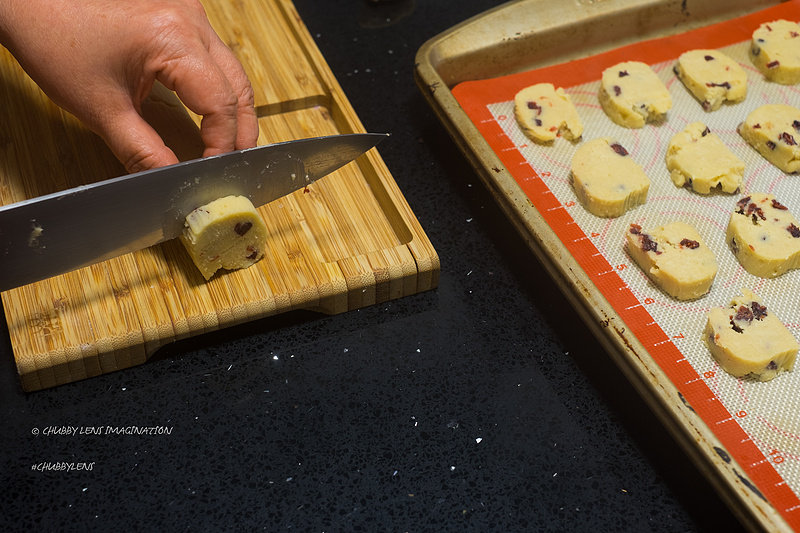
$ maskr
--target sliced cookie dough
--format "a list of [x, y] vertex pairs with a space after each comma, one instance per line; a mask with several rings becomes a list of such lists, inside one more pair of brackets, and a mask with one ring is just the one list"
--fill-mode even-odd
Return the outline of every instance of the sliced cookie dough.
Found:
[[796, 22], [784, 20], [778, 20], [762, 24], [752, 35], [752, 42], [749, 52], [750, 59], [767, 80], [786, 85], [792, 85], [800, 83], [800, 26]]
[[577, 149], [572, 159], [571, 168], [572, 185], [579, 200], [586, 210], [599, 217], [617, 217], [634, 207], [645, 203], [649, 189], [650, 181], [642, 168], [621, 144], [608, 138], [598, 138], [585, 143]]
[[615, 123], [626, 128], [641, 128], [648, 122], [661, 122], [672, 105], [672, 99], [665, 85], [647, 64], [635, 61], [630, 61], [617, 64], [604, 70], [602, 75], [599, 96], [599, 101], [606, 115]]
[[747, 90], [747, 77], [743, 68], [735, 61], [720, 51], [711, 49], [695, 49], [683, 53], [678, 59], [674, 71], [678, 78], [695, 98], [699, 101], [703, 109], [707, 111], [714, 111], [720, 108], [724, 102], [737, 103], [742, 101], [746, 98]]
[[186, 218], [184, 230], [180, 238], [196, 266], [207, 281], [220, 269], [234, 270], [249, 267], [261, 259], [265, 252], [267, 230], [263, 219], [248, 198], [241, 196], [227, 196], [213, 201], [192, 211]]
[[645, 231], [639, 224], [631, 224], [626, 234], [627, 252], [650, 279], [662, 290], [669, 295], [679, 300], [691, 300], [699, 298], [708, 293], [716, 275], [718, 268], [713, 252], [707, 247], [696, 229], [691, 225], [684, 222], [677, 221]]
[[734, 211], [730, 217], [726, 232], [726, 240], [738, 261], [747, 272], [763, 278], [774, 278], [800, 266], [800, 226], [787, 207], [778, 202], [772, 194], [754, 193], [739, 200]]
[[800, 147], [798, 143], [800, 139], [800, 109], [785, 104], [767, 104], [754, 109], [738, 127], [739, 134], [757, 151], [765, 158], [778, 168], [787, 173], [795, 173], [800, 171]]
[[735, 297], [727, 307], [712, 308], [708, 314], [704, 335], [705, 343], [714, 358], [724, 370], [735, 377], [750, 378], [759, 381], [768, 381], [776, 377], [781, 371], [792, 371], [798, 350], [797, 340], [774, 313], [750, 290], [742, 288], [742, 295]]
[[535, 142], [545, 144], [553, 142], [557, 136], [561, 136], [570, 141], [579, 140], [583, 131], [583, 125], [575, 107], [567, 93], [561, 88], [556, 88], [550, 83], [540, 83], [521, 90], [515, 96], [515, 116], [518, 124], [524, 133]]
[[702, 122], [693, 122], [671, 138], [665, 156], [666, 165], [673, 183], [679, 187], [687, 187], [700, 194], [708, 194], [715, 188], [725, 193], [734, 193], [740, 190], [746, 165]]

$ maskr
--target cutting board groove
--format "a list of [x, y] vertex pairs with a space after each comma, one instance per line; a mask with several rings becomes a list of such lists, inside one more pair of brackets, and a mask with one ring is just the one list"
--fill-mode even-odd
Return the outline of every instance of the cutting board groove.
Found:
[[[142, 364], [166, 343], [295, 309], [309, 309], [327, 313], [338, 313], [435, 288], [438, 282], [440, 260], [375, 148], [357, 160], [306, 189], [259, 208], [269, 229], [266, 257], [248, 270], [220, 273], [206, 283], [178, 241], [172, 241], [56, 277], [2, 293], [2, 302], [22, 388], [30, 392]], [[260, 130], [259, 144], [331, 134], [361, 132], [364, 128], [289, 0], [203, 0], [210, 22], [242, 63], [254, 87]], [[7, 105], [0, 110], [0, 200], [4, 204], [120, 175], [125, 172], [101, 140], [52, 103], [26, 75], [4, 49], [0, 55], [0, 96]], [[200, 118], [184, 108], [171, 92], [157, 85], [142, 111], [182, 160], [198, 157], [203, 149], [196, 129]]]

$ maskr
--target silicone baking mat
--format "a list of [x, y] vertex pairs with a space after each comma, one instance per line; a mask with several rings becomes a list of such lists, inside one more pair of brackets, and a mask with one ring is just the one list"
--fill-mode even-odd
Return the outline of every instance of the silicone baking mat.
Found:
[[[707, 313], [712, 307], [725, 306], [745, 287], [754, 291], [796, 337], [800, 339], [800, 271], [792, 271], [775, 280], [754, 277], [741, 268], [724, 240], [728, 219], [737, 201], [750, 192], [770, 192], [800, 218], [800, 176], [783, 174], [747, 145], [735, 129], [751, 110], [770, 102], [800, 107], [800, 86], [785, 86], [767, 82], [747, 57], [753, 31], [762, 23], [779, 19], [800, 20], [800, 3], [796, 0], [737, 19], [674, 36], [639, 43], [569, 63], [487, 80], [463, 82], [453, 89], [454, 96], [543, 218], [686, 400], [745, 471], [757, 490], [784, 518], [791, 527], [800, 530], [800, 366], [765, 383], [731, 377], [718, 366], [701, 339]], [[538, 82], [550, 82], [565, 88], [575, 104], [585, 127], [581, 143], [599, 137], [611, 137], [623, 144], [652, 180], [647, 202], [615, 219], [597, 218], [582, 208], [569, 181], [570, 159], [579, 145], [559, 138], [550, 146], [536, 145], [525, 137], [514, 119], [513, 98], [518, 90]], [[710, 293], [694, 302], [680, 302], [659, 291], [624, 251], [624, 233], [632, 222], [648, 229], [678, 219], [694, 225], [715, 255], [720, 268]], [[663, 159], [670, 138], [693, 121], [703, 121], [747, 165], [741, 193], [701, 195], [673, 185]], [[648, 63], [668, 87], [674, 103], [664, 124], [628, 130], [612, 123], [603, 112], [597, 100], [600, 74], [607, 67], [629, 59]], [[706, 113], [672, 72], [677, 58], [682, 52], [698, 48], [718, 48], [740, 63], [748, 75], [748, 95], [744, 102]]]

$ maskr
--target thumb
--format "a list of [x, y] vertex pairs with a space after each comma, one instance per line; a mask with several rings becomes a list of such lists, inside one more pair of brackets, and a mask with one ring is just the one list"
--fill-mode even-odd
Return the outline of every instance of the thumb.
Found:
[[114, 116], [105, 117], [96, 128], [98, 133], [104, 140], [116, 157], [125, 167], [128, 172], [132, 173], [149, 169], [178, 163], [178, 159], [172, 150], [166, 146], [162, 138], [139, 114], [133, 107], [121, 112]]

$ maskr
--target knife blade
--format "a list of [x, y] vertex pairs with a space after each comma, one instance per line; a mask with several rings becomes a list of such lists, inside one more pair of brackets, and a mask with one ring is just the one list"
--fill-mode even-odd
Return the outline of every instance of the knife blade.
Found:
[[236, 151], [118, 177], [26, 200], [0, 207], [0, 292], [24, 285], [154, 245], [176, 237], [182, 232], [186, 217], [193, 209], [227, 195], [245, 195], [258, 207], [295, 191], [340, 168], [378, 144], [389, 134], [359, 133], [295, 140]]

